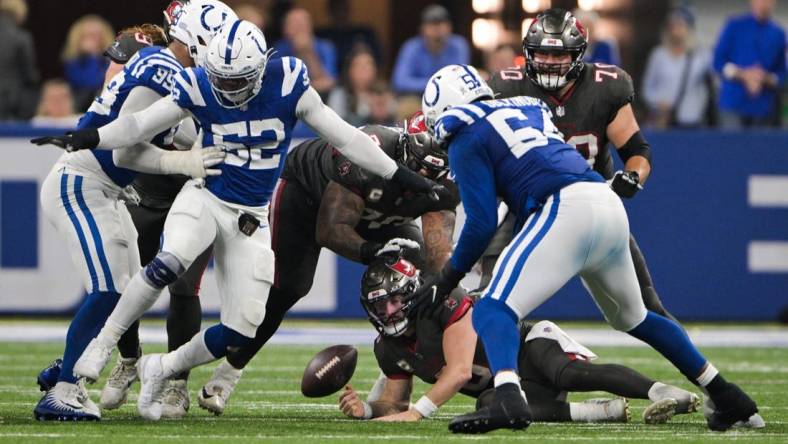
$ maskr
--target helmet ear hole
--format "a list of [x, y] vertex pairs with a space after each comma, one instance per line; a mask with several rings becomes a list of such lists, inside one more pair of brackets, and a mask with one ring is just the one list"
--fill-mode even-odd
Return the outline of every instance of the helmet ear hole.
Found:
[[202, 36], [197, 36], [197, 40], [199, 44], [203, 46], [207, 46], [207, 44], [203, 38]]

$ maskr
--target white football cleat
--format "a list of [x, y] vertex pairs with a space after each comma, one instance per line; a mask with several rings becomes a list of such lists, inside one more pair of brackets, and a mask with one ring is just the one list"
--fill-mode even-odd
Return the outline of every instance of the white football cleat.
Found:
[[649, 399], [653, 402], [671, 398], [676, 400], [677, 404], [675, 410], [675, 414], [683, 414], [696, 412], [700, 404], [700, 399], [696, 394], [675, 386], [665, 384], [657, 381], [649, 391]]
[[167, 381], [164, 376], [163, 367], [161, 362], [163, 354], [149, 354], [141, 357], [138, 361], [137, 366], [137, 370], [140, 382], [140, 391], [137, 403], [138, 411], [143, 418], [150, 420], [157, 421], [161, 418], [162, 412], [162, 400]]
[[[747, 421], [738, 421], [732, 426], [735, 428], [742, 428], [761, 429], [766, 427], [765, 421], [759, 413], [756, 413], [749, 417]], [[707, 420], [714, 412], [716, 407], [710, 397], [705, 397], [702, 410], [704, 416]]]
[[243, 370], [236, 369], [225, 360], [217, 366], [211, 378], [202, 388], [198, 394], [198, 403], [201, 408], [208, 410], [216, 415], [221, 415], [226, 407], [226, 404], [235, 387], [242, 376]]
[[84, 408], [86, 413], [93, 415], [99, 418], [101, 417], [101, 412], [99, 407], [92, 401], [86, 388], [84, 379], [79, 379], [77, 384], [78, 390], [77, 394], [77, 398]]
[[34, 416], [37, 420], [44, 421], [95, 421], [100, 420], [100, 413], [93, 403], [92, 406], [87, 407], [80, 402], [80, 398], [89, 400], [89, 398], [84, 398], [85, 394], [81, 393], [82, 388], [78, 384], [74, 384], [61, 381], [56, 383], [54, 387], [50, 388], [37, 404], [34, 410]]
[[600, 408], [598, 416], [588, 419], [589, 422], [620, 422], [624, 423], [629, 421], [631, 417], [629, 409], [628, 399], [624, 398], [616, 398], [612, 399], [602, 398], [596, 398], [583, 401], [583, 403], [590, 404], [597, 404]]
[[190, 407], [190, 403], [186, 380], [180, 379], [178, 380], [169, 380], [165, 389], [162, 402], [162, 418], [178, 419], [184, 417], [187, 413]]
[[104, 346], [98, 337], [92, 339], [74, 366], [73, 370], [74, 376], [86, 378], [87, 382], [93, 383], [98, 380], [101, 372], [107, 364], [112, 354], [112, 348]]
[[677, 412], [678, 402], [675, 398], [663, 398], [654, 402], [645, 409], [643, 415], [643, 421], [647, 424], [663, 424], [670, 420]]
[[138, 378], [136, 365], [138, 358], [125, 358], [119, 357], [115, 366], [112, 370], [101, 393], [100, 400], [100, 406], [105, 409], [116, 409], [123, 405], [127, 400], [128, 393], [131, 386]]

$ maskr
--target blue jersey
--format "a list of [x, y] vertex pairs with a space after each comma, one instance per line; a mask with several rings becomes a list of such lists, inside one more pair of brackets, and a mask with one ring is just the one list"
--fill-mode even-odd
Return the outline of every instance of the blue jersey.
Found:
[[[174, 75], [184, 68], [168, 49], [156, 46], [141, 48], [125, 65], [124, 69], [113, 77], [106, 85], [101, 95], [94, 100], [87, 112], [79, 121], [78, 128], [98, 128], [112, 122], [117, 118], [126, 99], [133, 88], [139, 86], [148, 87], [164, 97], [170, 94], [174, 83]], [[124, 187], [131, 183], [137, 173], [131, 170], [115, 166], [112, 157], [112, 151], [104, 150], [92, 150], [102, 169], [117, 185]], [[161, 147], [171, 144], [174, 128], [158, 135], [152, 139], [151, 143]]]
[[451, 108], [439, 117], [435, 126], [436, 138], [449, 142], [449, 164], [459, 188], [467, 219], [452, 260], [453, 266], [462, 271], [468, 271], [485, 249], [497, 227], [497, 211], [496, 196], [501, 196], [514, 214], [522, 221], [551, 195], [570, 184], [583, 181], [604, 182], [603, 178], [593, 170], [575, 148], [565, 143], [562, 135], [552, 122], [550, 109], [538, 98], [524, 97], [483, 101]]
[[179, 106], [190, 111], [203, 129], [203, 146], [220, 146], [228, 153], [225, 160], [219, 167], [223, 174], [206, 178], [206, 188], [223, 201], [248, 206], [259, 207], [268, 203], [284, 165], [294, 125], [297, 121], [296, 110], [297, 103], [310, 84], [306, 67], [301, 60], [291, 57], [269, 59], [263, 76], [261, 90], [250, 102], [240, 108], [229, 108], [222, 106], [223, 97], [218, 97], [212, 89], [206, 73], [203, 68], [190, 68], [183, 71], [177, 76], [172, 95]]

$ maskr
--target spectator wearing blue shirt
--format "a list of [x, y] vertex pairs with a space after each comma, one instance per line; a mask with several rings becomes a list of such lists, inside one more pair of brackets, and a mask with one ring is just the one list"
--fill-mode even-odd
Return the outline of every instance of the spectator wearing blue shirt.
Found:
[[598, 20], [598, 16], [596, 12], [583, 10], [578, 8], [572, 12], [588, 32], [588, 48], [584, 55], [583, 61], [590, 63], [597, 63], [620, 66], [621, 60], [618, 46], [615, 40], [609, 39], [597, 39], [595, 30]]
[[98, 15], [90, 14], [80, 18], [70, 27], [62, 54], [64, 73], [66, 79], [74, 93], [76, 111], [85, 112], [104, 84], [104, 74], [109, 64], [108, 60], [103, 55], [104, 51], [114, 40], [114, 32], [108, 22]]
[[429, 5], [422, 13], [420, 35], [409, 39], [403, 44], [396, 61], [392, 79], [392, 86], [397, 94], [412, 94], [421, 95], [430, 77], [442, 67], [452, 64], [468, 64], [470, 59], [469, 47], [464, 37], [452, 33], [452, 27], [449, 13], [447, 9], [439, 5]]
[[277, 56], [294, 56], [303, 60], [309, 70], [310, 84], [322, 95], [326, 94], [334, 87], [338, 74], [337, 58], [335, 48], [331, 42], [315, 37], [311, 17], [308, 11], [302, 8], [293, 8], [285, 16], [283, 26], [283, 39], [277, 42], [274, 46], [277, 52]]
[[726, 128], [736, 128], [758, 126], [779, 126], [778, 93], [786, 78], [786, 34], [779, 24], [770, 19], [775, 5], [775, 0], [751, 0], [751, 12], [745, 15], [731, 18], [724, 26], [716, 46], [714, 56], [714, 68], [722, 77], [722, 84], [719, 101], [721, 125]]

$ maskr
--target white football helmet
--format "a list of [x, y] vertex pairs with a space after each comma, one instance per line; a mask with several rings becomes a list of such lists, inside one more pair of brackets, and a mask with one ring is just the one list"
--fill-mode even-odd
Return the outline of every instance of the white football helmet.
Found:
[[429, 79], [422, 98], [422, 110], [428, 130], [433, 133], [435, 123], [439, 116], [450, 107], [469, 103], [480, 98], [494, 98], [494, 92], [481, 77], [476, 69], [469, 65], [448, 65], [438, 71]]
[[263, 35], [259, 28], [250, 22], [239, 20], [226, 24], [210, 43], [206, 56], [204, 67], [208, 76], [214, 95], [221, 104], [228, 108], [235, 108], [243, 106], [259, 93], [262, 83], [262, 78], [270, 53]]
[[164, 11], [165, 19], [164, 23], [165, 33], [168, 39], [175, 39], [186, 45], [192, 58], [197, 66], [203, 66], [206, 52], [212, 39], [225, 23], [231, 23], [239, 19], [231, 8], [220, 1], [214, 0], [174, 0]]

